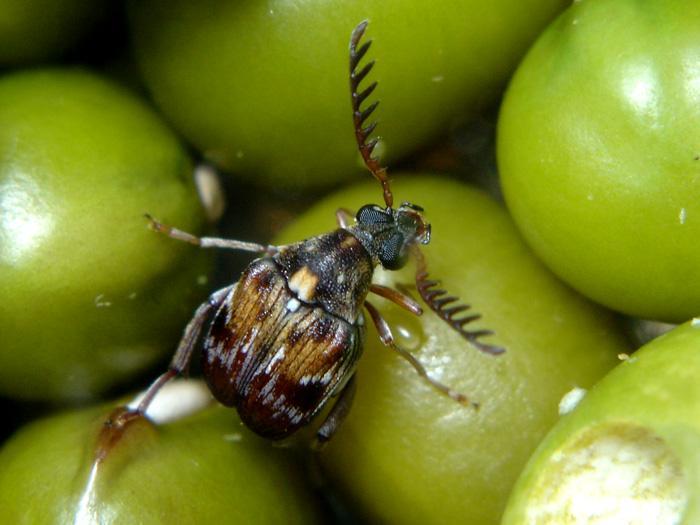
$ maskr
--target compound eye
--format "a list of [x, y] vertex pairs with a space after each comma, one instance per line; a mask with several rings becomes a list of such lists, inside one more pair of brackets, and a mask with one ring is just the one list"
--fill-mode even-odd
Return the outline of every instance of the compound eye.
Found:
[[401, 268], [405, 265], [407, 258], [405, 247], [404, 236], [399, 232], [395, 232], [385, 240], [382, 243], [378, 255], [380, 262], [385, 269], [390, 270], [396, 270]]
[[385, 224], [393, 221], [393, 217], [385, 212], [385, 210], [379, 206], [373, 204], [369, 204], [364, 206], [357, 212], [356, 219], [358, 223], [367, 225], [376, 224]]

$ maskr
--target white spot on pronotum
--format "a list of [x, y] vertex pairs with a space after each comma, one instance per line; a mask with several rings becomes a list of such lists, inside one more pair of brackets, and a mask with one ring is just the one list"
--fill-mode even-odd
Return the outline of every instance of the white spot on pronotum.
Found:
[[568, 414], [570, 412], [576, 407], [585, 396], [587, 391], [585, 389], [578, 387], [574, 387], [562, 397], [559, 403], [559, 414], [562, 415]]
[[443, 81], [444, 80], [444, 76], [442, 75], [436, 75], [431, 78], [431, 81], [435, 83], [439, 83]]
[[313, 301], [315, 295], [316, 287], [319, 281], [319, 277], [309, 268], [307, 266], [303, 266], [293, 274], [291, 276], [288, 281], [289, 289], [299, 297], [302, 301], [309, 302]]
[[299, 308], [301, 303], [295, 298], [290, 298], [286, 305], [286, 309], [290, 312], [296, 312]]
[[112, 302], [106, 300], [104, 294], [99, 294], [95, 297], [94, 302], [95, 306], [99, 308], [112, 306]]
[[685, 207], [684, 207], [680, 209], [678, 217], [679, 221], [681, 225], [685, 224], [687, 216], [687, 211]]

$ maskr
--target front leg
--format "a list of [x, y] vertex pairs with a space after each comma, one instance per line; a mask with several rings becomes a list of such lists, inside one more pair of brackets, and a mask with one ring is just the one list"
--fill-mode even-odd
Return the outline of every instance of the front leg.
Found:
[[415, 315], [419, 316], [422, 315], [423, 311], [419, 304], [408, 295], [392, 288], [372, 283], [370, 287], [369, 291], [387, 299]]
[[381, 342], [386, 346], [394, 350], [400, 356], [411, 364], [416, 371], [429, 385], [443, 394], [463, 405], [470, 405], [474, 408], [479, 408], [479, 404], [469, 400], [467, 396], [447, 386], [431, 377], [421, 363], [409, 352], [397, 345], [394, 340], [394, 337], [388, 324], [375, 307], [370, 303], [365, 301], [364, 305], [373, 321], [378, 332]]
[[165, 224], [158, 221], [148, 214], [145, 215], [149, 222], [149, 226], [155, 231], [177, 240], [183, 241], [204, 248], [218, 248], [238, 250], [252, 252], [270, 256], [274, 255], [279, 251], [279, 247], [268, 245], [267, 246], [256, 243], [216, 237], [199, 237]]

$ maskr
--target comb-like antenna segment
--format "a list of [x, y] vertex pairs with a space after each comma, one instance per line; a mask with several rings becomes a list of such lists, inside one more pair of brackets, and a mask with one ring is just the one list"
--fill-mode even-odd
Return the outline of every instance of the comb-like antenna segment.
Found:
[[358, 72], [357, 68], [361, 60], [367, 52], [371, 44], [371, 40], [364, 43], [358, 48], [359, 43], [369, 22], [365, 20], [358, 25], [353, 31], [350, 40], [350, 82], [355, 134], [360, 153], [366, 166], [372, 174], [382, 184], [384, 200], [387, 207], [393, 207], [393, 195], [390, 188], [386, 168], [381, 166], [376, 158], [371, 155], [377, 143], [377, 139], [367, 140], [377, 125], [376, 120], [365, 127], [362, 125], [377, 107], [378, 102], [373, 103], [363, 110], [360, 109], [362, 104], [376, 88], [377, 82], [372, 82], [367, 88], [360, 92], [358, 90], [359, 85], [368, 74], [374, 65], [374, 61], [369, 61]]
[[412, 245], [412, 251], [417, 261], [416, 284], [417, 290], [424, 301], [436, 314], [456, 331], [481, 351], [489, 354], [496, 355], [504, 353], [505, 349], [501, 347], [481, 342], [480, 338], [493, 334], [493, 331], [484, 329], [480, 330], [465, 330], [465, 325], [480, 318], [481, 314], [462, 315], [462, 313], [470, 309], [470, 305], [460, 303], [457, 297], [449, 295], [446, 290], [438, 288], [439, 281], [429, 280], [425, 258], [417, 245]]

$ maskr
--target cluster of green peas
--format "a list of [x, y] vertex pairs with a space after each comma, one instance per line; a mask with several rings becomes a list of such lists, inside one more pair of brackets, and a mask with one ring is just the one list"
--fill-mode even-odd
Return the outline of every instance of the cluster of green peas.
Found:
[[[429, 7], [413, 0], [304, 2], [145, 0], [139, 2], [11, 0], [0, 16], [0, 395], [8, 399], [7, 424], [34, 408], [73, 408], [14, 429], [0, 450], [0, 523], [308, 523], [323, 522], [512, 524], [619, 523], [697, 523], [700, 470], [700, 320], [700, 125], [700, 6], [689, 0], [583, 0], [571, 6], [560, 0], [440, 1]], [[285, 243], [332, 230], [335, 210], [382, 202], [379, 186], [361, 166], [352, 134], [346, 50], [351, 29], [370, 18], [383, 161], [390, 165], [437, 142], [445, 146], [391, 173], [395, 197], [422, 205], [434, 234], [425, 252], [431, 274], [483, 316], [480, 322], [507, 353], [496, 358], [478, 353], [434, 315], [407, 316], [393, 304], [379, 304], [402, 346], [414, 352], [430, 374], [480, 403], [476, 412], [435, 393], [368, 331], [352, 413], [326, 449], [309, 460], [302, 435], [288, 447], [275, 447], [243, 428], [234, 412], [212, 404], [199, 383], [178, 384], [164, 398], [205, 400], [194, 410], [135, 427], [98, 477], [90, 470], [94, 444], [110, 405], [94, 405], [144, 384], [162, 370], [195, 306], [214, 289], [237, 280], [238, 269], [214, 264], [209, 254], [150, 232], [144, 212], [192, 233], [205, 232], [218, 212], [204, 205], [212, 194], [191, 175], [196, 161], [221, 170], [230, 202], [248, 202], [243, 211], [229, 207], [219, 233], [259, 242]], [[499, 107], [496, 135], [497, 168], [505, 204], [463, 181], [465, 154], [458, 146], [464, 124], [491, 107]], [[336, 184], [362, 182], [325, 196], [279, 232], [271, 225], [253, 239], [253, 219], [307, 202]], [[636, 352], [624, 317], [682, 324]], [[99, 68], [85, 58], [95, 37], [117, 21], [124, 26]], [[387, 285], [412, 281], [411, 268], [397, 273], [377, 272], [376, 281]], [[451, 177], [435, 173], [448, 164]]]

